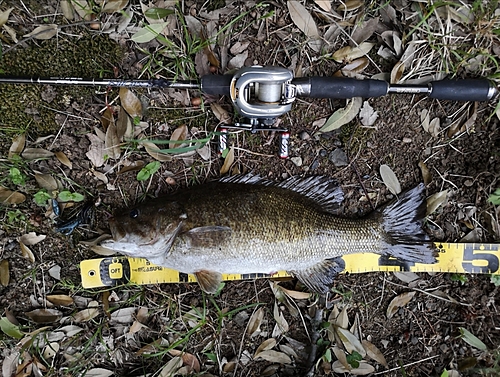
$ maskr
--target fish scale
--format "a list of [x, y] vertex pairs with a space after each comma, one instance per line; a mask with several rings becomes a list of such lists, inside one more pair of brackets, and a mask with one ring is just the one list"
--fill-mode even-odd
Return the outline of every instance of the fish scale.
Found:
[[331, 178], [319, 176], [301, 179], [294, 177], [281, 183], [277, 183], [247, 175], [185, 189], [173, 195], [161, 197], [117, 213], [110, 221], [113, 240], [104, 241], [103, 245], [132, 257], [145, 257], [155, 264], [195, 275], [203, 290], [214, 293], [222, 280], [222, 273], [270, 273], [281, 270], [290, 271], [312, 291], [327, 292], [339, 270], [336, 258], [361, 251], [390, 255], [404, 260], [431, 263], [435, 260], [435, 247], [422, 229], [422, 219], [425, 214], [424, 187], [420, 185], [400, 196], [399, 200], [361, 219], [351, 219], [337, 216], [336, 211], [343, 197], [340, 187]]

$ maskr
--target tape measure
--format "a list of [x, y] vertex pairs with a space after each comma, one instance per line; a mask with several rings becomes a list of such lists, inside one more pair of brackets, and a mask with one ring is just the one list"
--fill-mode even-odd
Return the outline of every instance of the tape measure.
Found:
[[[392, 257], [369, 253], [363, 253], [346, 255], [339, 258], [339, 263], [343, 264], [343, 273], [358, 273], [382, 271], [387, 272], [402, 271], [495, 274], [499, 274], [500, 244], [448, 243], [435, 243], [440, 252], [436, 264], [426, 264], [403, 261]], [[130, 283], [141, 285], [149, 284], [191, 282], [196, 282], [195, 276], [152, 264], [145, 259], [121, 256], [85, 260], [80, 263], [82, 282], [83, 288], [93, 288], [120, 285]], [[271, 277], [267, 274], [223, 274], [223, 280], [245, 280]], [[292, 276], [284, 271], [272, 275], [272, 279]]]

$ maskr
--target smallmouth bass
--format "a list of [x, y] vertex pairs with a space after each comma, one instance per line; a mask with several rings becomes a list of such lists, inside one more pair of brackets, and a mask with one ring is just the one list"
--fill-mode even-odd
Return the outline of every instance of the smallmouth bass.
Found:
[[116, 213], [109, 221], [113, 239], [102, 242], [103, 246], [129, 256], [145, 258], [155, 264], [195, 275], [202, 289], [213, 294], [221, 283], [221, 273], [272, 273], [285, 269], [295, 276], [310, 290], [321, 293], [328, 292], [341, 268], [335, 258], [351, 253], [370, 252], [396, 257], [411, 262], [434, 263], [436, 252], [434, 245], [421, 227], [426, 210], [423, 183], [401, 195], [398, 200], [360, 219], [352, 219], [336, 216], [335, 212], [343, 198], [342, 190], [334, 180], [323, 176], [301, 178], [296, 176], [278, 184], [254, 175], [243, 175], [192, 187], [164, 197], [160, 197]]

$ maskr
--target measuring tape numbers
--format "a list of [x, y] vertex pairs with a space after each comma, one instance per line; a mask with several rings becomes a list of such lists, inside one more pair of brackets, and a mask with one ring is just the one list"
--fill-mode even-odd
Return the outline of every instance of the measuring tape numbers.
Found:
[[[370, 253], [362, 253], [346, 255], [338, 258], [339, 264], [343, 266], [343, 273], [358, 273], [382, 271], [387, 272], [399, 271], [486, 274], [500, 274], [499, 268], [500, 260], [500, 244], [448, 243], [435, 243], [440, 252], [436, 263], [432, 264], [417, 263], [404, 261], [388, 256]], [[196, 282], [195, 276], [152, 264], [145, 259], [120, 256], [85, 260], [80, 263], [82, 286], [86, 288], [93, 288], [120, 285], [130, 283], [139, 285], [165, 283]], [[271, 277], [267, 274], [223, 274], [223, 280], [245, 280]], [[272, 275], [273, 278], [291, 277], [284, 270]]]

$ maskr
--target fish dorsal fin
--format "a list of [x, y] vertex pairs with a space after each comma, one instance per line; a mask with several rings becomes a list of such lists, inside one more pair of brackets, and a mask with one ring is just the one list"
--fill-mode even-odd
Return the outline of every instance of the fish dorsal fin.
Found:
[[192, 248], [215, 247], [219, 247], [223, 245], [227, 242], [232, 233], [231, 228], [223, 226], [205, 226], [191, 229], [180, 236], [185, 240], [188, 247]]
[[199, 284], [202, 290], [210, 294], [216, 293], [222, 281], [222, 275], [218, 272], [206, 270], [201, 270], [194, 273]]
[[311, 291], [319, 293], [327, 293], [334, 281], [337, 275], [343, 271], [345, 266], [345, 263], [342, 258], [327, 259], [304, 270], [296, 271], [288, 271], [296, 277]]
[[254, 174], [247, 174], [243, 175], [238, 175], [221, 179], [220, 181], [226, 183], [250, 184], [266, 186], [274, 186], [294, 191], [308, 198], [317, 203], [320, 209], [327, 212], [336, 213], [340, 204], [344, 200], [343, 192], [337, 181], [327, 176], [312, 176], [303, 178], [299, 176], [291, 177], [281, 183], [277, 183]]

